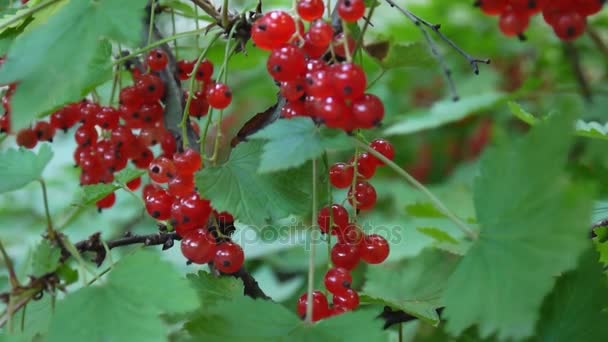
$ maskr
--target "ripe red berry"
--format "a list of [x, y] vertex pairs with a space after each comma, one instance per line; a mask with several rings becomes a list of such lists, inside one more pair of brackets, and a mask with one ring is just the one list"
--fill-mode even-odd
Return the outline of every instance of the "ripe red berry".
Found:
[[[345, 58], [346, 56], [345, 41], [345, 36], [344, 32], [334, 36], [332, 43], [334, 52], [338, 57]], [[355, 51], [357, 44], [355, 40], [349, 35], [346, 35], [347, 43], [349, 52], [351, 56]]]
[[308, 38], [311, 44], [317, 46], [327, 49], [331, 43], [334, 35], [334, 30], [330, 24], [322, 20], [316, 20], [310, 26], [308, 34]]
[[195, 76], [196, 80], [202, 82], [206, 83], [210, 82], [213, 75], [214, 70], [214, 66], [212, 62], [208, 60], [204, 59], [200, 64]]
[[302, 50], [295, 46], [291, 45], [286, 45], [273, 50], [267, 61], [267, 69], [271, 76], [277, 81], [281, 82], [292, 81], [305, 72], [306, 68], [306, 58]]
[[136, 191], [141, 186], [142, 182], [141, 176], [127, 183], [127, 187], [132, 191]]
[[508, 0], [480, 0], [476, 3], [480, 8], [486, 15], [493, 16], [497, 16], [503, 13], [507, 8]]
[[351, 165], [344, 163], [336, 163], [330, 168], [329, 175], [331, 184], [335, 187], [339, 189], [345, 189], [351, 186], [353, 181], [354, 173], [354, 169]]
[[281, 94], [289, 101], [297, 101], [305, 95], [306, 83], [304, 79], [299, 77], [291, 81], [282, 82], [280, 86]]
[[219, 271], [223, 273], [230, 274], [234, 273], [241, 269], [244, 263], [244, 253], [241, 247], [237, 244], [233, 242], [228, 241], [218, 245], [216, 251], [213, 261], [215, 266]]
[[347, 22], [355, 22], [362, 18], [365, 13], [365, 9], [366, 9], [364, 0], [338, 0], [338, 13], [341, 19]]
[[217, 214], [217, 220], [219, 224], [224, 225], [231, 225], [233, 224], [235, 220], [233, 216], [230, 213], [226, 212], [222, 212]]
[[173, 161], [176, 167], [178, 174], [186, 174], [193, 175], [194, 173], [202, 168], [202, 158], [200, 154], [196, 150], [192, 149], [186, 149], [185, 151], [180, 153], [176, 153], [173, 157]]
[[322, 17], [324, 13], [325, 7], [323, 0], [299, 0], [297, 4], [297, 10], [298, 14], [303, 20], [308, 21], [313, 21], [318, 19]]
[[210, 106], [216, 109], [224, 109], [229, 106], [232, 100], [232, 92], [229, 86], [222, 83], [216, 83], [207, 88], [206, 93], [206, 99]]
[[157, 183], [162, 184], [166, 183], [170, 180], [176, 176], [177, 172], [176, 168], [173, 162], [169, 159], [165, 157], [159, 157], [151, 162], [148, 168], [150, 178]]
[[0, 116], [0, 133], [9, 133], [10, 131], [10, 114], [6, 114], [2, 116]]
[[385, 261], [389, 255], [390, 251], [390, 247], [386, 239], [379, 235], [372, 234], [365, 237], [361, 245], [361, 259], [370, 264], [379, 264]]
[[271, 51], [287, 43], [296, 32], [296, 24], [294, 19], [287, 13], [283, 11], [272, 11], [267, 13], [254, 23], [251, 32], [253, 42], [261, 49]]
[[377, 96], [370, 94], [364, 94], [363, 96], [356, 99], [352, 103], [352, 112], [358, 127], [366, 129], [374, 128], [376, 126], [383, 120], [385, 113], [383, 102]]
[[[370, 145], [370, 147], [388, 159], [393, 161], [395, 156], [395, 149], [391, 143], [384, 139], [375, 139]], [[385, 166], [384, 162], [372, 156], [375, 160], [378, 166]]]
[[196, 229], [186, 234], [181, 241], [181, 250], [183, 255], [190, 261], [197, 264], [205, 264], [212, 261], [216, 253], [217, 245], [212, 233], [205, 229]]
[[[323, 319], [328, 317], [330, 312], [329, 305], [326, 296], [322, 292], [318, 291], [313, 291], [312, 298], [312, 321], [316, 322]], [[297, 308], [298, 315], [303, 319], [305, 318], [308, 304], [308, 294], [304, 294], [299, 298]]]
[[107, 209], [111, 208], [115, 203], [116, 201], [116, 193], [112, 193], [100, 200], [96, 203], [98, 210]]
[[332, 96], [335, 94], [334, 89], [332, 86], [332, 82], [331, 73], [327, 70], [321, 69], [307, 73], [306, 78], [306, 94], [309, 96], [321, 98]]
[[144, 188], [144, 200], [146, 209], [149, 215], [155, 219], [163, 221], [169, 219], [171, 215], [171, 206], [175, 198], [165, 190], [157, 186], [147, 191]]
[[290, 119], [296, 117], [307, 116], [307, 114], [305, 106], [302, 102], [298, 101], [294, 102], [288, 102], [281, 110], [281, 117], [288, 119]]
[[187, 232], [194, 229], [205, 227], [207, 226], [212, 210], [209, 201], [200, 198], [198, 193], [195, 192], [173, 203], [171, 209], [171, 217], [174, 222], [174, 225], [177, 233], [182, 236]]
[[508, 11], [503, 13], [500, 17], [499, 24], [500, 29], [505, 36], [509, 37], [521, 35], [525, 32], [529, 25], [530, 17], [523, 13], [512, 11]]
[[357, 99], [363, 95], [367, 86], [367, 80], [365, 72], [361, 67], [353, 63], [343, 63], [334, 65], [331, 68], [331, 75], [332, 83], [337, 95], [346, 99]]
[[159, 49], [154, 49], [156, 50], [151, 51], [148, 56], [147, 59], [148, 66], [150, 67], [150, 70], [158, 72], [162, 71], [167, 67], [168, 63], [168, 58], [166, 54], [163, 50]]
[[337, 236], [339, 243], [345, 244], [354, 245], [358, 247], [364, 238], [364, 234], [362, 230], [355, 224], [349, 224], [344, 228], [340, 231], [337, 232]]
[[72, 127], [80, 120], [79, 116], [81, 112], [72, 106], [68, 106], [52, 114], [50, 119], [51, 125], [57, 129], [62, 129], [60, 130], [66, 131]]
[[355, 184], [354, 192], [352, 186], [348, 193], [348, 200], [350, 204], [354, 207], [354, 201], [356, 201], [356, 208], [360, 210], [371, 210], [375, 206], [377, 199], [377, 195], [374, 187], [369, 183], [365, 181], [360, 181]]
[[334, 245], [331, 251], [331, 260], [335, 267], [343, 268], [349, 270], [354, 270], [359, 263], [361, 258], [360, 253], [360, 249], [358, 245], [348, 244], [342, 243], [338, 243]]
[[189, 61], [183, 60], [177, 62], [177, 70], [178, 78], [183, 81], [184, 81], [189, 79], [193, 71], [194, 65], [196, 63]]
[[75, 139], [76, 143], [80, 146], [91, 146], [97, 144], [98, 134], [96, 130], [93, 126], [83, 125], [76, 130], [75, 135]]
[[338, 294], [345, 294], [346, 290], [350, 289], [352, 282], [352, 277], [350, 273], [347, 269], [341, 268], [331, 268], [326, 274], [324, 279], [324, 283], [328, 291], [335, 295]]
[[[356, 169], [358, 178], [367, 179], [371, 179], [375, 175], [377, 167], [377, 160], [372, 156], [368, 153], [361, 153], [357, 159], [357, 165]], [[352, 161], [351, 159], [351, 164], [355, 163], [354, 162], [354, 157]]]
[[345, 291], [339, 294], [334, 294], [333, 301], [334, 307], [340, 307], [350, 311], [354, 310], [358, 308], [360, 302], [358, 293], [354, 290], [350, 289], [346, 289]]
[[160, 101], [165, 95], [165, 87], [164, 83], [161, 78], [155, 75], [151, 74], [145, 74], [140, 77], [136, 82], [136, 87], [138, 87], [142, 93], [145, 103], [154, 103]]
[[169, 181], [168, 190], [171, 195], [178, 197], [183, 197], [188, 195], [195, 191], [195, 187], [196, 187], [193, 175], [187, 175], [179, 174]]
[[570, 13], [565, 13], [560, 15], [553, 27], [555, 34], [561, 39], [565, 41], [570, 41], [574, 40], [578, 38], [585, 32], [586, 28], [586, 17], [583, 16], [575, 12]]
[[38, 141], [47, 141], [52, 142], [55, 134], [55, 128], [49, 123], [44, 121], [40, 121], [33, 128], [36, 133], [36, 134]]
[[96, 124], [100, 126], [103, 129], [108, 130], [112, 130], [118, 128], [120, 116], [118, 111], [111, 107], [103, 107], [96, 115], [95, 120]]
[[330, 231], [330, 223], [331, 217], [330, 215], [333, 215], [333, 224], [332, 234], [336, 235], [345, 228], [348, 224], [349, 218], [348, 212], [343, 206], [336, 204], [331, 205], [331, 214], [330, 213], [330, 207], [325, 207], [321, 209], [318, 215], [318, 223], [321, 231], [326, 234]]

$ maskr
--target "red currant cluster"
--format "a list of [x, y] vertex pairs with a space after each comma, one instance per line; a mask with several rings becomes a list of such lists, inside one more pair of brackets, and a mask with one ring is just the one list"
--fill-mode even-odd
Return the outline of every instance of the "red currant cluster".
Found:
[[[297, 2], [297, 14], [296, 18], [283, 11], [273, 11], [266, 14], [256, 21], [252, 28], [252, 39], [259, 48], [271, 52], [267, 62], [267, 69], [272, 78], [280, 84], [281, 94], [289, 101], [282, 109], [282, 117], [289, 118], [301, 116], [309, 117], [330, 127], [342, 129], [348, 132], [361, 128], [365, 129], [372, 128], [379, 124], [384, 116], [384, 107], [382, 101], [374, 95], [365, 93], [367, 86], [367, 76], [360, 66], [349, 61], [356, 48], [356, 42], [349, 36], [342, 33], [336, 34], [331, 24], [322, 19], [325, 8], [323, 0], [302, 0]], [[342, 20], [354, 23], [363, 17], [365, 10], [364, 0], [340, 0], [338, 4], [338, 12]], [[308, 32], [302, 20], [309, 22]], [[346, 58], [346, 62], [337, 62]]]
[[[346, 208], [338, 204], [334, 204], [330, 207], [326, 207], [321, 210], [318, 217], [319, 228], [323, 234], [329, 234], [337, 236], [338, 241], [331, 249], [331, 260], [334, 267], [326, 273], [324, 281], [327, 291], [333, 295], [333, 305], [330, 309], [326, 295], [319, 291], [313, 292], [313, 322], [353, 310], [359, 306], [359, 297], [357, 292], [351, 288], [352, 278], [350, 272], [357, 267], [361, 260], [369, 264], [379, 264], [385, 261], [389, 254], [389, 245], [385, 238], [377, 234], [366, 235], [355, 222], [350, 222], [349, 214]], [[348, 164], [344, 163], [335, 163], [330, 170], [330, 181], [333, 186], [339, 189], [351, 188], [348, 193], [348, 201], [355, 210], [372, 210], [376, 203], [376, 192], [373, 186], [367, 182], [375, 175], [376, 168], [385, 164], [369, 153], [362, 153]], [[394, 160], [395, 152], [394, 147], [387, 141], [383, 139], [376, 139], [371, 143], [370, 147], [390, 160]], [[298, 303], [298, 314], [304, 318], [307, 306], [307, 294], [303, 294]], [[357, 174], [355, 178], [355, 169]]]
[[587, 17], [599, 13], [603, 7], [605, 0], [489, 0], [478, 0], [476, 3], [485, 14], [492, 16], [500, 16], [499, 25], [501, 31], [507, 36], [518, 36], [523, 37], [523, 33], [527, 30], [531, 17], [542, 12], [543, 18], [553, 29], [556, 35], [561, 39], [565, 41], [571, 41], [577, 39], [586, 31]]

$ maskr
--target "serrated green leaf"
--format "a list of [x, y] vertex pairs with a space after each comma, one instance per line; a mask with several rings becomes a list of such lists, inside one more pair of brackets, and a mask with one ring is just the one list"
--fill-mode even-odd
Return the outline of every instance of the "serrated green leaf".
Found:
[[166, 341], [170, 328], [162, 322], [159, 315], [189, 312], [198, 307], [197, 295], [189, 283], [170, 263], [163, 261], [157, 253], [140, 251], [120, 260], [110, 273], [104, 285], [83, 288], [69, 295], [63, 300], [57, 303], [55, 312], [52, 318], [47, 341], [54, 341], [149, 341]]
[[382, 321], [375, 319], [378, 313], [372, 312], [359, 312], [346, 314], [333, 318], [325, 320], [313, 325], [308, 325], [297, 317], [293, 312], [278, 304], [269, 301], [259, 300], [254, 300], [248, 297], [240, 297], [230, 301], [226, 301], [219, 305], [213, 307], [209, 316], [202, 317], [185, 325], [194, 340], [217, 341], [221, 340], [232, 341], [374, 341], [382, 338]]
[[601, 266], [597, 262], [597, 253], [590, 248], [581, 257], [578, 268], [561, 276], [558, 280], [553, 292], [546, 298], [543, 304], [541, 319], [537, 327], [537, 334], [531, 341], [552, 341], [556, 342], [581, 341], [608, 341], [608, 315], [605, 309], [608, 298], [608, 285]]
[[216, 304], [222, 301], [234, 299], [243, 295], [243, 282], [237, 278], [227, 277], [218, 277], [204, 271], [200, 271], [196, 274], [189, 274], [187, 277], [193, 287], [199, 296], [201, 303], [201, 307], [207, 308]]
[[53, 156], [53, 152], [48, 144], [44, 144], [40, 148], [37, 154], [32, 151], [23, 149], [16, 149], [12, 148], [0, 153], [0, 193], [9, 192], [20, 188], [35, 180], [40, 179], [43, 171]]
[[19, 86], [12, 98], [12, 130], [18, 130], [28, 126], [34, 117], [47, 113], [64, 104], [80, 100], [92, 87], [103, 82], [111, 71], [108, 58], [101, 69], [95, 60], [103, 49], [102, 39], [106, 38], [137, 46], [143, 36], [143, 21], [147, 0], [105, 0], [103, 1], [70, 1], [49, 18], [47, 22], [21, 35], [10, 48], [6, 62], [0, 72], [0, 83], [6, 84], [18, 82]]
[[79, 277], [78, 271], [72, 268], [68, 265], [67, 264], [63, 264], [57, 269], [57, 273], [59, 277], [63, 280], [63, 284], [68, 285], [75, 283], [78, 281]]
[[113, 184], [96, 184], [92, 185], [83, 186], [82, 189], [84, 194], [81, 205], [90, 205], [95, 203], [106, 197], [120, 188], [121, 187]]
[[444, 316], [447, 320], [447, 330], [456, 336], [475, 323], [482, 338], [496, 334], [498, 339], [519, 339], [532, 336], [543, 298], [553, 287], [556, 274], [570, 270], [576, 266], [577, 260], [588, 244], [588, 225], [592, 209], [590, 188], [573, 185], [565, 179], [563, 170], [572, 138], [572, 117], [564, 115], [552, 117], [532, 130], [525, 138], [489, 151], [483, 157], [480, 166], [480, 176], [476, 177], [474, 203], [481, 228], [480, 235], [451, 277], [444, 297], [445, 309]]
[[383, 132], [387, 135], [401, 135], [410, 134], [442, 126], [446, 124], [458, 121], [468, 116], [496, 106], [506, 99], [506, 94], [495, 92], [488, 92], [483, 94], [462, 98], [456, 102], [449, 100], [445, 100], [435, 103], [429, 111], [421, 111], [404, 115], [404, 120], [389, 127]]
[[411, 216], [418, 218], [445, 218], [446, 216], [437, 209], [433, 204], [429, 203], [423, 203], [420, 202], [406, 206], [406, 213]]
[[37, 246], [34, 252], [32, 260], [32, 275], [35, 277], [40, 277], [44, 275], [55, 271], [59, 267], [61, 255], [61, 251], [59, 247], [52, 244], [47, 240], [43, 239]]
[[367, 302], [391, 306], [392, 308], [402, 310], [432, 324], [437, 324], [439, 320], [436, 309], [442, 306], [441, 298], [446, 286], [448, 278], [456, 266], [457, 259], [442, 252], [431, 250], [425, 250], [421, 255], [406, 262], [378, 267], [369, 267], [366, 274], [366, 280], [361, 299]]
[[130, 182], [144, 175], [145, 171], [134, 169], [129, 168], [123, 170], [115, 176], [115, 182], [120, 185], [125, 186]]
[[432, 238], [438, 242], [441, 243], [457, 244], [460, 242], [454, 238], [446, 232], [442, 230], [436, 228], [430, 227], [420, 227], [416, 229], [422, 233]]
[[278, 171], [292, 168], [300, 166], [310, 160], [318, 158], [327, 150], [340, 150], [352, 148], [352, 144], [349, 138], [342, 132], [326, 129], [321, 129], [316, 126], [310, 118], [295, 118], [290, 120], [278, 120], [250, 137], [252, 139], [262, 139], [266, 141], [264, 145], [264, 151], [261, 157], [261, 162], [258, 171], [261, 173]]
[[397, 43], [390, 41], [380, 41], [366, 45], [364, 49], [374, 60], [378, 62], [383, 69], [392, 69], [406, 67], [428, 67], [436, 65], [436, 62], [428, 48], [428, 44], [417, 42], [403, 42]]
[[219, 211], [227, 211], [231, 213], [241, 222], [261, 227], [266, 223], [294, 214], [296, 215], [309, 212], [310, 194], [298, 186], [298, 182], [310, 184], [310, 168], [306, 167], [281, 172], [264, 174], [257, 174], [263, 150], [261, 142], [253, 141], [246, 143], [241, 143], [233, 150], [229, 160], [225, 164], [218, 167], [207, 167], [197, 174], [196, 183], [202, 194], [212, 202], [215, 209]]

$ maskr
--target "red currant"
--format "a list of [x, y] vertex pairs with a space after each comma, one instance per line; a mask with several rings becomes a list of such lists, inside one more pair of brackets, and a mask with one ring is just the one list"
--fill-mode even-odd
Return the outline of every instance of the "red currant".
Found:
[[331, 215], [333, 215], [333, 224], [332, 234], [336, 235], [345, 228], [348, 224], [349, 218], [348, 211], [342, 206], [334, 203], [331, 207], [331, 214], [330, 213], [330, 207], [325, 207], [321, 209], [318, 215], [318, 223], [321, 231], [326, 234], [329, 233], [330, 225]]
[[356, 183], [355, 189], [351, 188], [348, 193], [348, 200], [350, 204], [354, 207], [353, 200], [356, 201], [356, 208], [359, 210], [371, 210], [375, 206], [377, 199], [377, 195], [375, 189], [372, 185], [365, 181], [360, 181]]
[[183, 60], [177, 62], [177, 68], [178, 78], [183, 81], [188, 80], [193, 72], [194, 66], [195, 63], [190, 61]]
[[100, 200], [96, 203], [98, 210], [107, 209], [113, 207], [116, 202], [116, 197], [115, 193], [112, 193]]
[[347, 22], [355, 22], [362, 18], [365, 13], [365, 9], [366, 9], [364, 0], [339, 0], [338, 5], [338, 13], [341, 19]]
[[214, 66], [212, 62], [208, 60], [204, 59], [200, 64], [195, 76], [196, 80], [206, 83], [210, 82], [213, 75], [214, 70]]
[[170, 180], [176, 176], [177, 170], [173, 162], [169, 159], [165, 157], [160, 157], [151, 162], [148, 168], [150, 178], [157, 183], [162, 184], [166, 183]]
[[[395, 149], [391, 143], [384, 139], [375, 139], [370, 145], [370, 147], [388, 159], [393, 161], [395, 157]], [[376, 162], [379, 166], [385, 166], [384, 162], [372, 156], [372, 157]]]
[[361, 97], [364, 93], [367, 86], [367, 79], [364, 70], [359, 66], [353, 63], [341, 63], [343, 64], [338, 64], [331, 67], [331, 73], [332, 83], [337, 95], [346, 99], [355, 99]]
[[352, 112], [355, 120], [360, 128], [368, 129], [373, 128], [379, 124], [384, 117], [385, 111], [383, 103], [377, 96], [370, 94], [365, 94], [352, 102]]
[[216, 253], [217, 245], [212, 233], [205, 229], [196, 229], [186, 234], [181, 241], [181, 250], [183, 255], [190, 261], [197, 264], [205, 264], [212, 261]]
[[286, 45], [272, 51], [267, 62], [267, 68], [269, 73], [276, 81], [283, 82], [295, 80], [299, 75], [304, 73], [306, 69], [306, 58], [301, 49], [292, 45]]
[[[365, 179], [371, 179], [375, 175], [377, 167], [377, 160], [372, 156], [368, 153], [361, 153], [357, 159], [357, 168], [356, 166], [358, 177]], [[352, 161], [351, 159], [351, 164], [355, 163], [354, 162], [354, 157]]]
[[553, 27], [556, 35], [561, 39], [565, 41], [570, 41], [574, 40], [578, 38], [585, 32], [586, 28], [586, 17], [583, 16], [575, 12], [571, 13], [565, 13], [560, 16]]
[[196, 151], [192, 149], [186, 149], [185, 151], [180, 153], [176, 153], [173, 157], [173, 161], [176, 167], [179, 174], [189, 174], [191, 175], [202, 168], [202, 158], [200, 154]]
[[132, 191], [136, 191], [141, 186], [142, 182], [141, 176], [131, 181], [126, 184], [128, 188]]
[[[326, 297], [322, 292], [318, 291], [313, 291], [312, 298], [312, 320], [316, 322], [317, 321], [324, 319], [328, 317], [330, 313], [329, 304]], [[297, 311], [299, 316], [303, 319], [305, 318], [308, 304], [308, 294], [304, 294], [299, 298], [298, 302]]]
[[352, 277], [350, 273], [347, 269], [341, 268], [331, 268], [326, 274], [324, 279], [324, 283], [328, 291], [335, 295], [338, 294], [345, 294], [346, 290], [350, 289], [352, 282]]
[[327, 49], [331, 43], [334, 35], [334, 30], [330, 24], [322, 20], [315, 20], [311, 25], [309, 29], [308, 36], [309, 40], [312, 45], [318, 46]]
[[338, 294], [334, 294], [333, 299], [333, 303], [335, 307], [341, 307], [350, 311], [354, 310], [358, 308], [360, 302], [358, 293], [354, 290], [350, 289], [347, 289], [343, 292]]
[[97, 144], [98, 134], [95, 128], [96, 127], [84, 125], [77, 129], [75, 133], [75, 137], [76, 143], [80, 146], [91, 146]]
[[287, 13], [283, 11], [272, 11], [267, 13], [253, 24], [251, 34], [253, 42], [261, 49], [271, 51], [287, 43], [296, 32], [296, 24], [294, 19]]
[[227, 274], [231, 274], [235, 273], [240, 270], [244, 263], [244, 253], [241, 247], [237, 244], [233, 242], [228, 241], [218, 245], [216, 251], [213, 261], [216, 268], [221, 272]]
[[174, 200], [173, 196], [163, 189], [159, 187], [157, 187], [147, 192], [144, 190], [144, 200], [146, 209], [149, 215], [154, 218], [161, 221], [168, 220], [171, 215], [171, 206]]
[[50, 123], [42, 121], [40, 121], [33, 128], [36, 133], [38, 141], [47, 141], [52, 142], [55, 134], [55, 129]]
[[195, 187], [196, 187], [193, 175], [185, 175], [179, 174], [173, 178], [169, 182], [168, 189], [170, 193], [174, 196], [179, 197], [183, 197], [188, 195], [195, 191]]
[[331, 260], [335, 267], [343, 268], [349, 270], [354, 270], [359, 263], [361, 258], [360, 253], [360, 249], [358, 245], [348, 244], [342, 243], [338, 243], [334, 245], [331, 251]]
[[336, 163], [330, 168], [329, 175], [331, 184], [335, 187], [339, 189], [345, 189], [351, 186], [353, 181], [354, 175], [354, 169], [351, 165], [344, 163]]
[[361, 247], [361, 259], [370, 264], [379, 264], [385, 261], [389, 255], [390, 251], [390, 247], [386, 239], [379, 235], [372, 234], [365, 237], [362, 242]]
[[303, 20], [308, 21], [312, 21], [322, 18], [325, 8], [323, 0], [299, 0], [297, 4], [297, 10], [298, 14]]
[[206, 93], [206, 99], [210, 106], [216, 109], [224, 109], [229, 106], [232, 100], [232, 91], [229, 86], [222, 83], [216, 83], [207, 88]]
[[159, 49], [154, 49], [156, 50], [151, 51], [148, 56], [147, 59], [148, 66], [150, 67], [150, 70], [158, 72], [162, 71], [167, 67], [168, 63], [168, 58], [166, 54], [163, 50]]
[[504, 35], [508, 37], [516, 36], [521, 35], [525, 32], [529, 25], [530, 20], [529, 16], [519, 12], [509, 11], [503, 13], [500, 17], [499, 26]]

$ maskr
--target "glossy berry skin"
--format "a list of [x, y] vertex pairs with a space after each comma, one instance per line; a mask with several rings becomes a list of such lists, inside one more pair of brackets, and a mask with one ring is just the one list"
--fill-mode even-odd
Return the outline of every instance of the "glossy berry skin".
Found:
[[139, 177], [131, 181], [126, 184], [128, 188], [132, 191], [135, 191], [139, 189], [142, 183], [142, 181], [141, 177]]
[[586, 18], [583, 16], [575, 12], [571, 13], [566, 13], [559, 16], [556, 22], [553, 26], [554, 31], [557, 36], [564, 41], [572, 41], [578, 38], [585, 32], [586, 28]]
[[173, 162], [169, 159], [165, 157], [160, 157], [151, 162], [148, 168], [150, 178], [157, 183], [162, 184], [166, 183], [176, 176], [177, 172], [176, 168]]
[[[189, 109], [189, 115], [198, 118], [202, 117], [207, 115], [209, 110], [209, 105], [206, 97], [203, 91], [197, 91], [192, 98]], [[186, 99], [187, 102], [187, 96]]]
[[2, 116], [0, 116], [0, 133], [6, 133], [10, 132], [10, 114], [6, 114]]
[[358, 245], [348, 244], [342, 243], [338, 243], [333, 246], [331, 253], [331, 260], [335, 267], [339, 267], [348, 270], [352, 270], [356, 268], [360, 261], [360, 249]]
[[181, 251], [185, 258], [196, 264], [205, 264], [211, 262], [215, 255], [217, 248], [215, 240], [212, 233], [205, 229], [197, 229], [190, 232], [184, 236], [181, 242]]
[[159, 101], [163, 99], [165, 95], [165, 85], [163, 81], [158, 76], [151, 74], [147, 74], [140, 76], [136, 83], [136, 87], [138, 87], [142, 93], [145, 103], [154, 103]]
[[340, 307], [350, 311], [354, 310], [358, 308], [360, 302], [358, 293], [354, 290], [350, 289], [346, 289], [343, 293], [338, 294], [334, 294], [333, 299], [333, 303], [335, 307]]
[[254, 23], [251, 30], [252, 41], [261, 49], [271, 51], [282, 46], [287, 43], [296, 32], [296, 24], [294, 19], [287, 12], [281, 11], [272, 11], [267, 13]]
[[290, 119], [296, 117], [307, 116], [306, 108], [305, 108], [304, 104], [298, 101], [294, 102], [288, 102], [281, 110], [281, 117], [288, 119]]
[[95, 120], [96, 118], [96, 124], [100, 126], [102, 129], [109, 130], [113, 130], [118, 128], [120, 116], [118, 111], [111, 107], [103, 107], [96, 115]]
[[281, 82], [294, 81], [299, 75], [304, 73], [306, 69], [306, 58], [302, 50], [295, 46], [291, 45], [286, 45], [272, 51], [267, 62], [267, 69], [274, 80]]
[[308, 37], [311, 44], [317, 46], [327, 49], [331, 43], [333, 38], [334, 32], [332, 26], [328, 23], [322, 20], [315, 20], [311, 25], [308, 32]]
[[16, 142], [18, 146], [24, 147], [28, 149], [32, 149], [33, 148], [37, 145], [38, 141], [36, 132], [32, 129], [31, 128], [27, 128], [18, 132], [16, 139]]
[[347, 269], [341, 268], [331, 268], [326, 274], [324, 280], [324, 284], [328, 291], [335, 295], [340, 294], [345, 294], [351, 286], [352, 282], [352, 277], [350, 273]]
[[194, 65], [195, 63], [191, 61], [182, 60], [177, 62], [177, 70], [178, 78], [183, 81], [188, 80], [190, 77], [193, 71]]
[[[370, 145], [370, 147], [388, 159], [393, 161], [395, 157], [395, 149], [391, 143], [384, 139], [375, 139]], [[376, 162], [379, 166], [385, 166], [384, 162], [372, 156], [372, 157]]]
[[367, 86], [367, 78], [364, 70], [359, 66], [353, 63], [341, 63], [343, 64], [338, 64], [331, 67], [331, 74], [333, 86], [336, 92], [336, 95], [345, 99], [357, 99], [363, 95]]
[[[341, 33], [333, 37], [332, 45], [335, 53], [337, 57], [346, 58], [345, 37], [345, 33]], [[346, 35], [347, 43], [351, 57], [355, 51], [357, 46], [357, 42], [350, 35]]]
[[373, 234], [365, 237], [360, 247], [361, 259], [370, 264], [379, 264], [383, 262], [388, 258], [390, 251], [390, 247], [386, 239], [379, 235]]
[[289, 101], [297, 101], [305, 95], [306, 83], [304, 79], [299, 77], [291, 81], [285, 82], [281, 82], [280, 89], [282, 95]]
[[332, 234], [336, 235], [341, 231], [348, 225], [349, 219], [348, 211], [342, 206], [337, 204], [333, 204], [331, 208], [331, 213], [329, 207], [325, 207], [321, 209], [318, 215], [318, 222], [320, 230], [325, 234], [329, 233], [330, 229], [331, 218], [331, 214], [333, 214], [333, 224]]
[[365, 13], [365, 9], [366, 9], [364, 0], [338, 0], [338, 14], [340, 18], [347, 22], [353, 23], [357, 21], [363, 17]]
[[351, 165], [344, 163], [337, 163], [332, 165], [329, 172], [329, 176], [331, 184], [336, 188], [341, 189], [345, 189], [349, 188], [352, 184], [354, 176], [354, 169]]
[[80, 127], [75, 133], [75, 137], [76, 143], [80, 146], [91, 146], [97, 144], [98, 134], [95, 128], [91, 126], [84, 125]]
[[116, 202], [116, 193], [112, 193], [97, 202], [96, 205], [99, 210], [112, 208]]
[[221, 212], [217, 214], [217, 220], [220, 225], [230, 225], [234, 224], [235, 219], [234, 218], [230, 213], [226, 212]]
[[360, 128], [369, 129], [373, 128], [379, 124], [383, 120], [385, 113], [385, 109], [382, 101], [377, 96], [370, 94], [364, 94], [364, 95], [354, 100], [352, 104], [352, 112], [355, 120]]
[[213, 75], [214, 70], [214, 66], [212, 62], [208, 60], [204, 59], [201, 63], [195, 75], [196, 80], [202, 82], [206, 83], [210, 82]]
[[296, 9], [299, 16], [304, 20], [310, 22], [321, 18], [324, 14], [325, 6], [323, 0], [299, 0], [297, 3]]
[[356, 201], [356, 208], [360, 210], [371, 210], [375, 206], [377, 199], [377, 195], [374, 187], [369, 183], [365, 181], [358, 181], [353, 192], [353, 188], [350, 189], [348, 193], [348, 200], [350, 204], [354, 207], [353, 201]]
[[168, 58], [166, 54], [163, 50], [159, 49], [155, 49], [149, 53], [147, 59], [147, 63], [150, 68], [150, 70], [158, 72], [163, 71], [167, 67], [168, 63]]
[[145, 206], [147, 211], [150, 216], [157, 220], [161, 221], [168, 220], [171, 214], [171, 206], [174, 200], [174, 197], [170, 195], [167, 191], [161, 188], [157, 188], [157, 190], [144, 198]]
[[207, 88], [205, 95], [208, 103], [212, 107], [216, 109], [224, 109], [228, 107], [232, 101], [232, 91], [229, 86], [222, 83], [216, 83]]
[[519, 12], [509, 11], [502, 14], [499, 21], [499, 27], [501, 31], [505, 36], [510, 37], [521, 35], [526, 31], [529, 25], [530, 20], [529, 16], [526, 15]]
[[[313, 291], [312, 300], [312, 321], [316, 322], [323, 319], [328, 317], [330, 312], [329, 305], [328, 301], [326, 297], [322, 292], [318, 291]], [[297, 308], [298, 315], [303, 319], [305, 318], [308, 304], [308, 297], [307, 293], [299, 297]]]
[[216, 252], [213, 261], [216, 268], [221, 272], [227, 274], [231, 274], [235, 273], [240, 270], [244, 263], [244, 253], [242, 249], [238, 244], [228, 241], [217, 246]]
[[40, 141], [45, 141], [52, 142], [55, 134], [55, 128], [49, 123], [44, 121], [40, 121], [33, 128], [36, 133], [37, 139]]
[[[361, 153], [357, 159], [357, 165], [356, 169], [358, 178], [365, 179], [371, 179], [375, 175], [377, 167], [377, 160], [372, 156], [368, 153]], [[355, 161], [351, 160], [351, 164]]]
[[364, 235], [363, 231], [355, 224], [349, 224], [340, 231], [338, 232], [337, 236], [339, 243], [353, 245], [358, 247], [361, 243], [363, 241]]
[[480, 8], [486, 15], [493, 16], [497, 16], [503, 13], [507, 8], [508, 0], [480, 0], [477, 4]]
[[194, 192], [196, 187], [193, 174], [187, 175], [179, 174], [173, 178], [169, 181], [168, 188], [169, 193], [174, 196], [179, 197], [183, 197], [188, 195]]
[[196, 151], [192, 149], [187, 149], [180, 153], [176, 153], [173, 157], [173, 162], [177, 170], [177, 174], [189, 175], [193, 175], [194, 173], [202, 168], [202, 158], [200, 154]]
[[324, 98], [332, 96], [335, 94], [334, 88], [332, 86], [332, 81], [331, 74], [328, 70], [323, 69], [319, 70], [313, 71], [306, 75], [306, 95], [319, 98]]
[[212, 210], [209, 201], [200, 198], [198, 193], [195, 192], [182, 198], [171, 206], [171, 217], [175, 222], [175, 227], [178, 234], [183, 237], [183, 233], [195, 229], [205, 227], [207, 226]]

